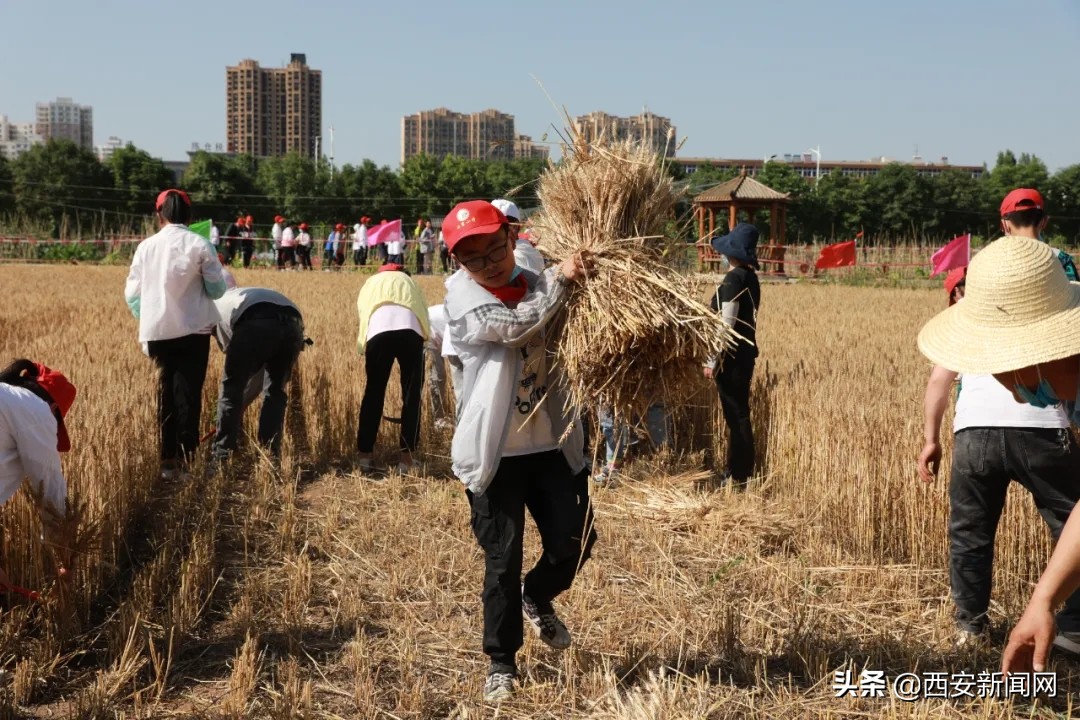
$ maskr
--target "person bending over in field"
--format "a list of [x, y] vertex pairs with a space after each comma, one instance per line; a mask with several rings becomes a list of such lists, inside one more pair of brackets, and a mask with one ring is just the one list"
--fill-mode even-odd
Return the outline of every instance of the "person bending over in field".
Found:
[[364, 282], [357, 299], [359, 322], [358, 351], [365, 359], [366, 384], [360, 410], [357, 437], [358, 460], [362, 471], [374, 470], [373, 453], [383, 415], [385, 394], [394, 362], [399, 366], [402, 400], [399, 443], [400, 453], [398, 467], [399, 472], [406, 473], [415, 469], [413, 455], [418, 447], [424, 374], [424, 345], [430, 334], [427, 306], [422, 292], [401, 264], [384, 264], [376, 274]]
[[756, 250], [759, 233], [752, 224], [738, 222], [729, 234], [712, 240], [712, 248], [732, 265], [712, 298], [711, 306], [740, 337], [732, 350], [706, 364], [704, 376], [715, 380], [722, 410], [729, 432], [727, 468], [720, 476], [721, 482], [733, 482], [736, 487], [745, 487], [755, 470], [755, 449], [750, 410], [751, 383], [758, 353], [756, 334], [756, 320], [760, 302], [760, 286], [756, 271], [758, 264]]
[[[1061, 403], [1073, 426], [1080, 422], [1080, 285], [1070, 283], [1053, 249], [1034, 239], [1010, 236], [997, 240], [976, 255], [969, 268], [965, 299], [930, 320], [918, 334], [919, 349], [935, 364], [956, 372], [989, 374], [1013, 393], [1016, 400], [1041, 408]], [[1080, 634], [1064, 626], [1056, 633], [1054, 613], [1080, 586], [1080, 514], [1072, 513], [1062, 530], [1052, 557], [1022, 617], [1011, 632], [1003, 657], [1004, 672], [1044, 671], [1051, 645], [1071, 650], [1080, 643]], [[1044, 448], [1023, 448], [1023, 458], [1017, 461], [1037, 466], [1054, 461]]]
[[184, 191], [170, 189], [159, 193], [155, 206], [161, 228], [160, 232], [141, 242], [135, 252], [125, 288], [125, 297], [134, 316], [139, 319], [139, 340], [160, 371], [158, 395], [158, 420], [161, 437], [161, 476], [171, 480], [184, 472], [198, 446], [202, 396], [209, 356], [210, 334], [221, 318], [213, 302], [226, 292], [226, 282], [222, 267], [208, 242], [187, 228], [191, 215], [191, 202]]
[[230, 290], [214, 302], [221, 318], [216, 327], [216, 337], [219, 347], [225, 354], [217, 416], [217, 429], [214, 441], [212, 471], [222, 466], [236, 449], [241, 432], [243, 411], [261, 394], [263, 398], [257, 434], [259, 444], [268, 449], [275, 460], [280, 457], [281, 439], [287, 406], [287, 388], [296, 362], [305, 345], [304, 327], [301, 313], [295, 304], [281, 293], [266, 288], [244, 287]]
[[[62, 471], [60, 453], [70, 450], [70, 440], [64, 421], [75, 399], [76, 389], [64, 375], [43, 365], [19, 358], [0, 372], [0, 506], [12, 498], [26, 479], [41, 518], [45, 542], [57, 553], [59, 569], [63, 569], [63, 558], [69, 549], [70, 540], [67, 536], [66, 509], [67, 486]], [[0, 567], [0, 590], [13, 585], [4, 571]]]
[[[484, 699], [497, 702], [513, 693], [517, 675], [516, 656], [523, 643], [522, 612], [543, 642], [558, 650], [571, 645], [571, 635], [556, 613], [552, 601], [570, 587], [596, 540], [589, 497], [589, 471], [580, 419], [565, 407], [566, 393], [560, 369], [551, 359], [552, 325], [564, 307], [570, 287], [595, 271], [592, 259], [584, 252], [538, 275], [516, 266], [513, 252], [515, 236], [504, 214], [488, 201], [460, 203], [447, 215], [442, 226], [449, 249], [464, 269], [448, 280], [445, 307], [450, 345], [462, 366], [453, 372], [459, 411], [451, 451], [454, 474], [466, 485], [473, 532], [485, 555], [483, 598], [483, 649], [491, 661], [484, 687]], [[526, 507], [540, 531], [543, 553], [522, 584], [523, 542]]]
[[[950, 476], [950, 581], [955, 608], [958, 646], [988, 643], [990, 626], [987, 613], [990, 604], [995, 535], [1011, 480], [1016, 479], [1032, 496], [1056, 542], [1080, 495], [1080, 449], [1069, 431], [1069, 418], [1060, 404], [1039, 408], [1017, 402], [1010, 391], [988, 374], [960, 374], [935, 365], [927, 384], [924, 403], [925, 443], [918, 460], [918, 472], [924, 483], [935, 479], [942, 454], [940, 427], [954, 381], [960, 380], [953, 425], [954, 446]], [[1073, 650], [1073, 643], [1065, 644], [1066, 636], [1080, 632], [1080, 592], [1069, 597], [1058, 619], [1064, 649]], [[945, 284], [950, 306], [963, 299], [965, 269], [950, 272]]]

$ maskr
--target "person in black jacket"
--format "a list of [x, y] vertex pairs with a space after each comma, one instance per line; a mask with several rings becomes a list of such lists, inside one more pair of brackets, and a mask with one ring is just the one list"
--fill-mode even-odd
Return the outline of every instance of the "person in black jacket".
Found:
[[731, 267], [713, 296], [710, 307], [721, 314], [725, 323], [740, 336], [734, 348], [707, 364], [704, 371], [705, 377], [714, 379], [717, 385], [723, 414], [729, 431], [727, 467], [720, 479], [733, 482], [739, 487], [744, 487], [754, 472], [755, 460], [754, 440], [750, 411], [751, 382], [758, 352], [756, 337], [756, 319], [760, 301], [760, 286], [756, 271], [758, 267], [756, 249], [759, 231], [750, 223], [738, 223], [729, 234], [711, 241], [714, 250], [727, 259]]

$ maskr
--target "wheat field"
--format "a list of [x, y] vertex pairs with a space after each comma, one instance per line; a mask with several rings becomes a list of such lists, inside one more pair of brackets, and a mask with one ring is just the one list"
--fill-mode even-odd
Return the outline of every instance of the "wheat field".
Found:
[[[17, 583], [42, 591], [42, 603], [0, 595], [0, 717], [194, 718], [843, 718], [1069, 717], [1076, 665], [1058, 661], [1058, 698], [1023, 704], [981, 699], [836, 698], [831, 684], [835, 670], [978, 672], [997, 669], [1002, 637], [1019, 612], [1050, 551], [1048, 534], [1029, 497], [1013, 489], [999, 530], [992, 611], [998, 642], [989, 650], [954, 649], [947, 572], [947, 480], [923, 486], [914, 473], [922, 436], [921, 399], [929, 368], [914, 346], [918, 327], [944, 305], [944, 292], [770, 283], [763, 288], [753, 406], [762, 476], [744, 494], [714, 487], [704, 467], [721, 448], [715, 392], [703, 379], [674, 414], [675, 447], [631, 462], [621, 483], [593, 490], [600, 541], [574, 587], [556, 602], [575, 638], [572, 649], [557, 655], [529, 636], [519, 658], [522, 690], [496, 709], [480, 702], [486, 659], [480, 651], [482, 556], [470, 534], [467, 498], [449, 471], [449, 434], [436, 430], [425, 408], [420, 476], [362, 478], [352, 456], [364, 372], [355, 351], [357, 275], [236, 270], [239, 284], [272, 286], [297, 301], [314, 344], [302, 354], [293, 382], [283, 460], [277, 470], [253, 454], [250, 471], [171, 484], [157, 480], [153, 364], [141, 353], [122, 295], [125, 267], [0, 267], [7, 302], [0, 316], [0, 362], [24, 355], [64, 371], [80, 390], [68, 421], [74, 449], [64, 459], [72, 500], [81, 510], [76, 563], [60, 585], [37, 540], [37, 517], [23, 493], [1, 510], [0, 563]], [[223, 356], [214, 348], [204, 396], [204, 427], [210, 430]], [[388, 462], [396, 428], [384, 423], [376, 458]], [[419, 279], [432, 304], [442, 297], [441, 278]], [[394, 380], [386, 414], [396, 416], [401, 398]], [[527, 564], [539, 548], [532, 528], [527, 531]]]

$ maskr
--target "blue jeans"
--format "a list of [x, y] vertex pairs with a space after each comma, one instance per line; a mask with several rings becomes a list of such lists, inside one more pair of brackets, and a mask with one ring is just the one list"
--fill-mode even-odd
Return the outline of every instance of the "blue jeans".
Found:
[[[608, 408], [601, 407], [598, 414], [600, 429], [605, 441], [606, 461], [608, 465], [622, 460], [628, 447], [637, 442], [636, 438], [631, 438], [630, 425], [624, 422], [616, 423], [615, 419]], [[648, 408], [645, 419], [645, 427], [654, 446], [658, 448], [668, 445], [667, 415], [665, 406], [661, 403], [655, 403]], [[640, 418], [635, 418], [634, 425], [640, 425]]]

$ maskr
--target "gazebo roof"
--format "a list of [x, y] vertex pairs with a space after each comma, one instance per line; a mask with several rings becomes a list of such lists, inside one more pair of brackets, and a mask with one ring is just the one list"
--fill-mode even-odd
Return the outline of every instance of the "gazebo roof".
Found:
[[697, 204], [732, 202], [731, 201], [785, 202], [789, 201], [789, 194], [776, 191], [753, 178], [746, 175], [741, 175], [704, 191], [692, 199]]

